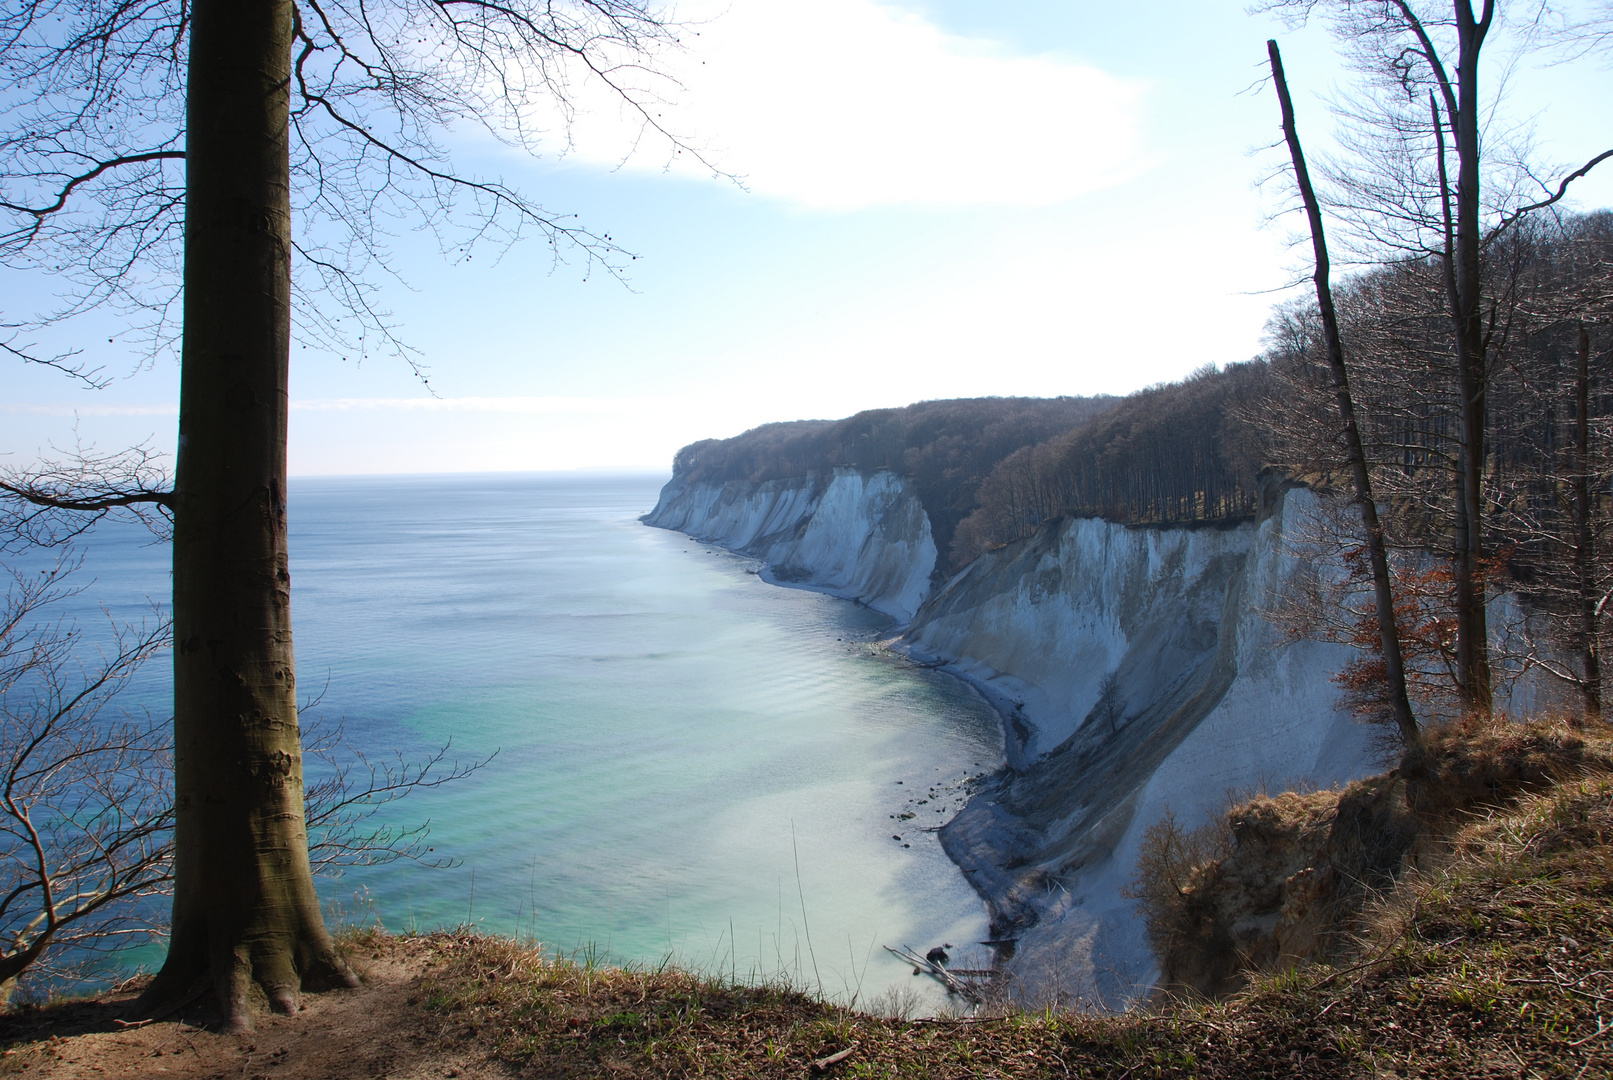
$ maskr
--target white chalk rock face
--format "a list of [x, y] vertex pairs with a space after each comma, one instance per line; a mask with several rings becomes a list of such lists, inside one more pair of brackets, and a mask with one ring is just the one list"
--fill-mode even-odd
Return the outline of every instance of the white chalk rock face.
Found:
[[837, 468], [829, 475], [751, 483], [689, 484], [676, 477], [664, 487], [656, 508], [642, 520], [653, 526], [674, 530], [764, 560], [770, 581], [808, 586], [861, 602], [906, 623], [928, 596], [937, 554], [928, 519], [918, 498], [898, 475], [884, 470], [865, 475], [857, 469]]
[[1263, 785], [1330, 784], [1373, 771], [1370, 735], [1339, 703], [1332, 678], [1352, 657], [1346, 646], [1288, 639], [1268, 619], [1297, 574], [1315, 571], [1284, 539], [1285, 526], [1302, 517], [1316, 496], [1297, 489], [1273, 492], [1259, 523], [1179, 529], [1138, 528], [1087, 519], [1066, 522], [970, 564], [921, 611], [903, 637], [914, 654], [948, 661], [1007, 708], [1011, 770], [978, 795], [942, 832], [943, 843], [989, 903], [996, 937], [1016, 939], [1015, 972], [1032, 998], [1075, 997], [1115, 1007], [1153, 983], [1155, 968], [1135, 912], [1119, 891], [1133, 877], [1142, 830], [1170, 810], [1189, 828], [1223, 807], [1229, 796]]

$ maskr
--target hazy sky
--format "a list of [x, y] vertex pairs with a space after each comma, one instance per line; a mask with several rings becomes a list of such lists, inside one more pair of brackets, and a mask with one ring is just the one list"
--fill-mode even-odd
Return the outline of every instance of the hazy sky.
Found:
[[[817, 0], [702, 0], [679, 8], [696, 25], [671, 63], [687, 88], [669, 119], [744, 183], [712, 178], [645, 143], [623, 164], [629, 132], [608, 105], [580, 118], [569, 156], [533, 162], [467, 137], [460, 165], [514, 183], [635, 251], [628, 288], [573, 261], [551, 270], [543, 243], [450, 267], [423, 238], [405, 231], [393, 243], [396, 265], [411, 288], [388, 285], [383, 299], [429, 367], [434, 399], [400, 362], [380, 355], [357, 364], [307, 348], [293, 352], [292, 474], [666, 467], [679, 445], [774, 420], [844, 416], [860, 409], [965, 395], [1120, 393], [1255, 354], [1266, 312], [1300, 261], [1287, 242], [1295, 221], [1268, 222], [1286, 191], [1254, 184], [1283, 160], [1259, 149], [1278, 138], [1275, 97], [1263, 87], [1266, 37], [1280, 37], [1305, 132], [1319, 149], [1332, 125], [1321, 99], [1345, 77], [1320, 26], [1293, 33], [1223, 0], [1170, 0], [1125, 4], [1087, 0]], [[146, 438], [172, 446], [178, 371], [166, 361], [97, 392], [80, 391], [59, 376], [7, 362], [0, 370], [0, 453], [24, 462], [43, 444], [81, 438], [107, 448]], [[1536, 122], [1540, 157], [1575, 164], [1613, 145], [1613, 78], [1605, 63], [1516, 70], [1512, 112]], [[1578, 188], [1580, 207], [1613, 206], [1613, 165]], [[88, 352], [121, 375], [134, 360], [113, 343]]]

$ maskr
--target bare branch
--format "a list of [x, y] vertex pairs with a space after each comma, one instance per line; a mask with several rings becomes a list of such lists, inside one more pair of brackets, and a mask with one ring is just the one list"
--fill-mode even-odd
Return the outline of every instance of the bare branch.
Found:
[[[378, 279], [396, 276], [384, 240], [398, 223], [431, 230], [445, 254], [462, 259], [482, 243], [505, 249], [535, 227], [559, 261], [569, 251], [582, 252], [584, 274], [600, 269], [620, 279], [635, 256], [609, 236], [544, 209], [520, 190], [455, 169], [446, 145], [449, 128], [468, 121], [527, 153], [566, 152], [579, 97], [591, 87], [611, 96], [673, 158], [693, 159], [721, 175], [706, 153], [675, 133], [664, 118], [677, 83], [652, 63], [660, 50], [677, 48], [676, 34], [641, 0], [386, 0], [298, 0], [294, 7], [292, 200], [296, 226], [295, 327], [302, 342], [361, 358], [378, 345], [423, 372], [389, 315], [371, 301]], [[183, 224], [184, 98], [190, 13], [184, 0], [144, 0], [139, 4], [41, 0], [0, 18], [7, 63], [0, 71], [0, 92], [16, 103], [0, 136], [0, 265], [59, 276], [72, 286], [57, 308], [25, 314], [28, 328], [66, 322], [97, 308], [128, 316], [143, 363], [174, 347]], [[76, 378], [86, 374], [60, 362], [49, 364]]]
[[1554, 194], [1543, 200], [1521, 207], [1507, 215], [1490, 235], [1490, 240], [1497, 238], [1523, 216], [1553, 205], [1566, 196], [1569, 186], [1573, 181], [1584, 177], [1598, 164], [1613, 157], [1613, 148], [1599, 154], [1575, 171], [1562, 179]]
[[71, 579], [80, 561], [66, 556], [40, 573], [12, 572], [0, 621], [0, 889], [0, 979], [13, 979], [41, 963], [47, 949], [100, 950], [140, 945], [161, 932], [139, 900], [162, 890], [171, 877], [171, 799], [165, 795], [171, 761], [164, 723], [117, 714], [111, 707], [119, 691], [140, 668], [168, 644], [170, 624], [161, 616], [140, 625], [111, 624], [91, 663], [83, 630], [52, 612], [61, 601], [82, 591]]
[[[161, 610], [141, 624], [109, 623], [96, 639], [58, 611], [63, 602], [83, 595], [82, 558], [65, 552], [42, 570], [11, 569], [0, 613], [0, 981], [39, 973], [72, 976], [72, 958], [136, 947], [160, 937], [166, 931], [152, 899], [167, 894], [172, 884], [173, 833], [172, 740], [167, 721], [118, 709], [118, 696], [141, 668], [171, 645], [171, 622]], [[429, 821], [411, 828], [380, 819], [381, 810], [417, 790], [439, 787], [480, 770], [490, 759], [450, 763], [448, 744], [416, 761], [399, 754], [377, 763], [347, 742], [340, 727], [326, 733], [312, 722], [304, 730], [305, 751], [324, 775], [310, 784], [305, 797], [313, 863], [326, 876], [338, 875], [344, 867], [377, 865], [405, 858], [427, 867], [454, 865], [428, 848]]]
[[31, 351], [31, 347], [27, 345], [17, 346], [14, 338], [10, 341], [0, 341], [0, 350], [25, 363], [52, 368], [83, 384], [86, 388], [96, 390], [103, 389], [111, 383], [111, 379], [103, 375], [104, 367], [91, 368], [84, 364], [72, 362], [72, 358], [80, 354], [79, 349], [51, 356], [41, 356]]
[[0, 551], [15, 550], [24, 545], [58, 547], [83, 534], [112, 511], [125, 510], [161, 540], [168, 536], [173, 494], [163, 455], [144, 444], [105, 455], [83, 445], [27, 468], [0, 468]]
[[451, 859], [435, 857], [428, 844], [430, 821], [407, 828], [377, 819], [382, 808], [419, 790], [436, 788], [463, 778], [485, 767], [495, 754], [468, 763], [448, 762], [452, 741], [414, 762], [395, 751], [388, 760], [376, 761], [346, 739], [342, 726], [323, 731], [316, 723], [305, 726], [304, 753], [325, 774], [308, 786], [305, 797], [310, 859], [316, 873], [337, 877], [344, 867], [382, 865], [403, 859], [439, 869], [455, 865]]
[[162, 160], [185, 160], [184, 151], [152, 151], [145, 153], [121, 156], [97, 163], [89, 170], [67, 179], [52, 202], [42, 207], [30, 207], [0, 200], [0, 208], [37, 218], [43, 218], [63, 210], [75, 189], [116, 167]]

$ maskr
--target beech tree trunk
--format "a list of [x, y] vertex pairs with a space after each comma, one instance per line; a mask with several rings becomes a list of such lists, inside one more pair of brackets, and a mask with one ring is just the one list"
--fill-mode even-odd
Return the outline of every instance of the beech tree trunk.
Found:
[[286, 457], [290, 320], [290, 234], [288, 113], [293, 11], [291, 0], [193, 0], [188, 81], [187, 178], [181, 392], [173, 535], [176, 847], [172, 940], [166, 963], [138, 1007], [150, 1012], [189, 998], [211, 985], [232, 1027], [249, 1026], [257, 987], [276, 1011], [294, 1011], [299, 990], [355, 984], [324, 927], [308, 863], [290, 613], [286, 515]]
[[1487, 591], [1484, 579], [1484, 542], [1483, 481], [1487, 460], [1486, 436], [1488, 377], [1482, 295], [1479, 110], [1477, 64], [1493, 15], [1493, 1], [1486, 0], [1481, 18], [1475, 19], [1470, 0], [1453, 0], [1460, 49], [1455, 77], [1456, 108], [1451, 118], [1458, 168], [1455, 196], [1454, 244], [1447, 242], [1446, 257], [1456, 351], [1461, 433], [1461, 449], [1458, 483], [1458, 525], [1455, 536], [1457, 682], [1466, 709], [1486, 715], [1492, 707], [1487, 621]]

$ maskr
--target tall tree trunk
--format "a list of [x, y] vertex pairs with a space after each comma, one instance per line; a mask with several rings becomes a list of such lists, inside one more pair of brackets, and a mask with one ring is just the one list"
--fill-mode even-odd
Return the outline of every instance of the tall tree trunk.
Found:
[[1277, 42], [1268, 39], [1269, 60], [1280, 103], [1284, 133], [1291, 153], [1297, 184], [1308, 215], [1315, 262], [1314, 278], [1336, 403], [1342, 421], [1359, 511], [1365, 527], [1381, 650], [1385, 666], [1385, 697], [1408, 754], [1421, 750], [1423, 743], [1406, 689], [1405, 672], [1383, 532], [1371, 486], [1371, 477], [1353, 405], [1337, 316], [1330, 285], [1330, 263], [1320, 206], [1309, 178]]
[[1589, 487], [1589, 428], [1590, 386], [1589, 365], [1590, 343], [1587, 328], [1581, 323], [1578, 329], [1576, 379], [1576, 411], [1574, 441], [1575, 460], [1572, 487], [1574, 535], [1574, 570], [1579, 602], [1579, 633], [1582, 656], [1582, 678], [1581, 688], [1584, 716], [1587, 721], [1599, 721], [1602, 713], [1599, 637], [1598, 591], [1594, 575], [1592, 515]]
[[290, 614], [286, 518], [286, 458], [290, 316], [289, 75], [293, 12], [291, 0], [195, 0], [192, 6], [188, 99], [183, 351], [173, 547], [176, 827], [175, 892], [169, 957], [140, 1005], [151, 1010], [198, 993], [209, 981], [233, 1027], [249, 1026], [255, 986], [277, 1011], [293, 1011], [299, 990], [357, 983], [335, 952], [322, 919], [308, 863]]
[[1451, 312], [1456, 346], [1461, 435], [1458, 496], [1460, 507], [1455, 538], [1458, 684], [1465, 708], [1486, 715], [1492, 708], [1484, 569], [1483, 481], [1487, 455], [1487, 364], [1482, 295], [1479, 110], [1477, 64], [1493, 15], [1493, 0], [1485, 1], [1482, 17], [1476, 20], [1469, 0], [1453, 0], [1460, 48], [1455, 80], [1456, 108], [1451, 119], [1458, 165], [1455, 199], [1454, 247], [1447, 245], [1446, 260], [1453, 283]]

